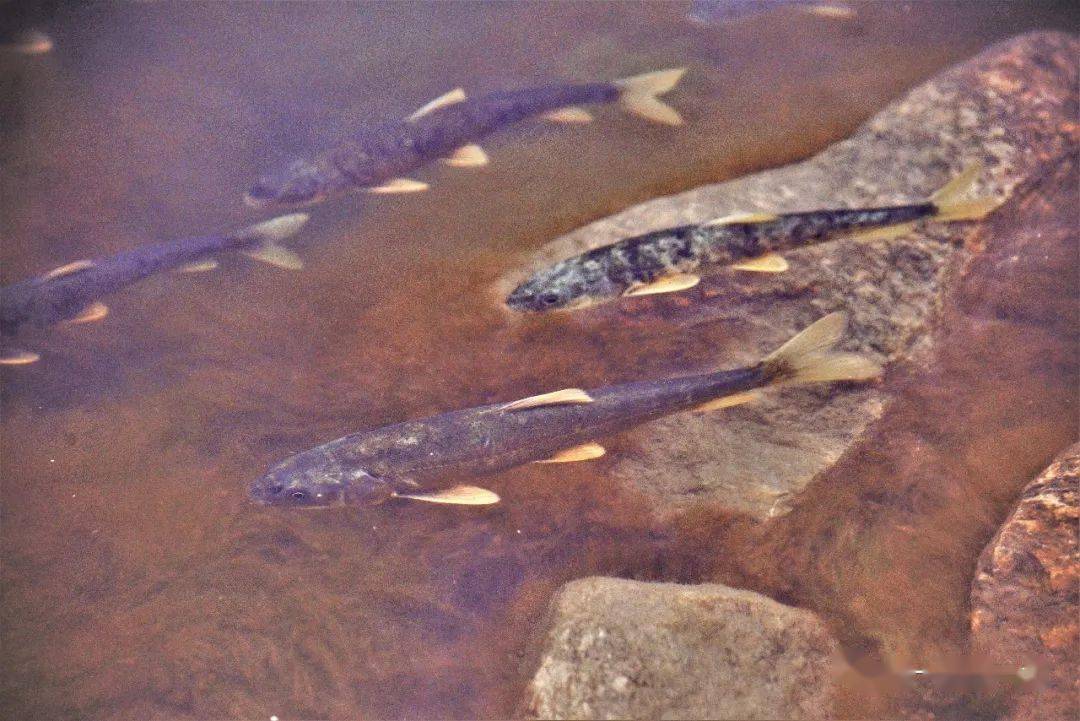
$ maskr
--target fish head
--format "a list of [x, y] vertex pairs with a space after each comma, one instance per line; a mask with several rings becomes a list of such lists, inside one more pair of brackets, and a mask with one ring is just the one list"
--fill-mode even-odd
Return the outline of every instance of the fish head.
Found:
[[317, 448], [294, 456], [273, 467], [251, 484], [249, 491], [252, 499], [263, 505], [275, 506], [317, 508], [354, 504], [377, 503], [390, 497], [391, 489], [387, 483], [361, 469], [348, 468], [322, 449]]
[[507, 297], [506, 304], [511, 310], [538, 313], [580, 309], [618, 297], [620, 289], [606, 277], [599, 262], [589, 259], [574, 258], [556, 264], [536, 273], [516, 287]]
[[245, 195], [244, 200], [247, 205], [261, 209], [286, 206], [297, 207], [314, 204], [323, 201], [340, 183], [340, 175], [321, 160], [312, 161], [303, 159], [299, 159], [280, 169], [261, 176]]

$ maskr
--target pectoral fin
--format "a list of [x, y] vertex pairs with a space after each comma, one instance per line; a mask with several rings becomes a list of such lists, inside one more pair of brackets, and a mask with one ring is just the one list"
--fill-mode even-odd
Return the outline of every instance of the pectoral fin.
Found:
[[447, 489], [423, 493], [394, 493], [393, 497], [433, 503], [456, 505], [491, 505], [499, 502], [500, 498], [497, 494], [487, 489], [466, 485], [460, 485]]
[[375, 194], [393, 194], [418, 192], [426, 190], [430, 187], [427, 183], [407, 178], [397, 178], [384, 183], [383, 185], [366, 188], [367, 192]]
[[95, 266], [97, 264], [93, 261], [84, 259], [69, 263], [51, 270], [41, 276], [41, 280], [49, 280], [69, 275]]
[[66, 324], [79, 324], [97, 321], [106, 317], [109, 311], [107, 306], [103, 303], [99, 302], [94, 302], [87, 306], [77, 315], [62, 321]]
[[476, 167], [488, 165], [490, 161], [486, 153], [479, 145], [473, 144], [469, 144], [459, 148], [450, 156], [441, 162], [453, 167]]
[[778, 254], [770, 252], [757, 257], [745, 260], [731, 266], [734, 269], [751, 272], [768, 273], [781, 273], [787, 271], [789, 267], [788, 263], [783, 257]]
[[25, 365], [33, 363], [40, 359], [40, 354], [30, 351], [19, 349], [8, 348], [0, 350], [0, 365]]
[[570, 388], [524, 398], [508, 403], [502, 407], [502, 411], [515, 411], [545, 406], [571, 404], [585, 404], [593, 402], [593, 398], [584, 390], [575, 388]]
[[633, 286], [625, 291], [623, 295], [628, 297], [676, 292], [692, 288], [700, 282], [700, 276], [686, 273], [680, 273], [660, 277], [650, 283]]
[[465, 91], [460, 87], [452, 90], [434, 99], [417, 110], [405, 119], [409, 122], [414, 122], [420, 118], [444, 107], [462, 102], [467, 99]]
[[181, 266], [176, 269], [176, 272], [183, 273], [195, 273], [211, 271], [219, 267], [219, 262], [215, 259], [211, 258], [206, 260], [196, 262]]
[[748, 391], [746, 392], [733, 394], [709, 401], [693, 409], [703, 412], [723, 409], [755, 401], [761, 397], [759, 391]]
[[581, 445], [565, 449], [558, 452], [550, 458], [537, 461], [534, 462], [540, 464], [575, 462], [595, 459], [603, 456], [606, 452], [604, 447], [596, 443], [587, 443]]
[[707, 222], [703, 225], [710, 226], [716, 226], [742, 224], [753, 224], [773, 221], [777, 219], [776, 214], [760, 213], [736, 213], [717, 218]]
[[583, 124], [593, 122], [593, 115], [583, 108], [573, 106], [569, 106], [542, 114], [540, 117], [545, 120], [552, 122], [574, 124]]

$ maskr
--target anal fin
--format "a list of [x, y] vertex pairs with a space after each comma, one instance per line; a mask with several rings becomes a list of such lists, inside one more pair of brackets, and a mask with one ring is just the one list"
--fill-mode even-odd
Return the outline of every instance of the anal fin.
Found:
[[901, 237], [911, 232], [916, 225], [916, 222], [905, 222], [896, 224], [863, 230], [854, 231], [847, 237], [862, 241], [886, 241]]
[[755, 401], [760, 398], [760, 392], [754, 390], [725, 396], [707, 402], [694, 408], [693, 410], [702, 412], [718, 410], [735, 406]]
[[365, 189], [367, 192], [375, 194], [393, 194], [418, 192], [426, 190], [430, 187], [427, 183], [407, 178], [395, 178], [381, 185], [369, 187]]
[[660, 277], [649, 283], [632, 286], [622, 294], [627, 297], [675, 292], [692, 288], [700, 282], [700, 277], [694, 274], [678, 273]]
[[492, 491], [479, 487], [467, 485], [459, 485], [447, 489], [429, 492], [407, 493], [393, 493], [394, 497], [425, 502], [453, 505], [492, 505], [500, 502], [500, 497]]
[[180, 266], [176, 270], [176, 272], [183, 273], [195, 273], [211, 271], [219, 267], [219, 262], [215, 259], [211, 258], [204, 260], [195, 262]]
[[12, 366], [21, 365], [25, 365], [33, 363], [40, 359], [40, 354], [22, 349], [8, 348], [0, 350], [0, 365], [8, 365]]
[[75, 316], [64, 320], [63, 323], [68, 324], [80, 324], [92, 322], [100, 320], [104, 318], [108, 315], [109, 309], [104, 303], [98, 302], [93, 302], [87, 306]]
[[572, 124], [584, 124], [593, 122], [593, 115], [583, 108], [575, 106], [568, 106], [544, 113], [540, 117], [541, 119], [552, 122]]
[[575, 462], [595, 459], [601, 457], [606, 454], [606, 449], [599, 444], [590, 442], [577, 446], [561, 450], [549, 458], [541, 460], [535, 461], [535, 463], [542, 464]]
[[452, 155], [442, 160], [444, 164], [454, 167], [477, 167], [489, 165], [489, 158], [486, 153], [479, 145], [474, 144], [469, 144], [458, 148]]
[[554, 405], [577, 404], [593, 403], [593, 398], [584, 390], [576, 388], [570, 388], [524, 398], [511, 402], [502, 406], [501, 411], [514, 411]]
[[272, 242], [268, 242], [257, 247], [241, 251], [245, 255], [255, 260], [280, 268], [290, 270], [298, 270], [303, 268], [303, 261], [296, 253]]
[[769, 273], [781, 273], [789, 270], [789, 265], [784, 257], [776, 253], [770, 252], [759, 256], [742, 261], [731, 266], [734, 269], [750, 272]]

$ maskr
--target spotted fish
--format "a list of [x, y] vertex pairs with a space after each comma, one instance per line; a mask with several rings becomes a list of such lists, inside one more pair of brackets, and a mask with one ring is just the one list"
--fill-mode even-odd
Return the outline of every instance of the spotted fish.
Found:
[[592, 116], [580, 105], [617, 102], [632, 113], [658, 123], [677, 125], [683, 121], [675, 110], [657, 98], [675, 86], [686, 69], [680, 68], [652, 72], [611, 82], [556, 85], [493, 93], [469, 99], [460, 87], [426, 104], [407, 118], [362, 130], [341, 145], [262, 176], [247, 192], [244, 202], [254, 207], [300, 206], [319, 202], [354, 189], [372, 193], [398, 193], [423, 191], [428, 184], [405, 176], [438, 159], [454, 167], [484, 166], [489, 159], [477, 142], [500, 128], [537, 115], [553, 121], [572, 123], [589, 122]]
[[499, 502], [496, 493], [461, 482], [475, 476], [493, 473], [526, 463], [558, 463], [594, 459], [606, 452], [596, 439], [670, 414], [691, 409], [714, 410], [747, 402], [768, 387], [865, 380], [878, 376], [881, 368], [863, 356], [831, 350], [844, 333], [845, 317], [836, 312], [817, 321], [759, 362], [746, 367], [697, 375], [623, 384], [588, 390], [570, 388], [513, 401], [448, 412], [424, 419], [404, 422], [346, 436], [294, 456], [278, 464], [253, 483], [249, 492], [256, 501], [267, 505], [296, 506], [368, 505], [395, 498], [447, 504], [482, 505]]
[[727, 266], [740, 270], [759, 272], [784, 272], [788, 263], [776, 253], [850, 235], [877, 240], [896, 237], [910, 231], [917, 221], [930, 219], [942, 222], [980, 220], [1000, 203], [991, 197], [962, 201], [981, 169], [974, 164], [924, 202], [893, 206], [822, 210], [779, 214], [745, 213], [731, 215], [700, 224], [679, 226], [632, 237], [581, 254], [539, 271], [517, 286], [505, 300], [511, 310], [533, 312], [579, 309], [623, 297], [680, 291], [694, 287], [699, 281], [698, 269], [709, 266]]

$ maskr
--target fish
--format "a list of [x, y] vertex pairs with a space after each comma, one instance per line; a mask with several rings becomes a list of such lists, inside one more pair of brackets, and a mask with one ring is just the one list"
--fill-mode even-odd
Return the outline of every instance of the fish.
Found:
[[460, 87], [436, 98], [406, 118], [361, 130], [338, 146], [263, 175], [248, 190], [243, 200], [252, 208], [297, 207], [320, 202], [353, 190], [379, 194], [420, 192], [427, 189], [429, 184], [406, 176], [438, 159], [453, 167], [478, 167], [490, 162], [486, 153], [477, 142], [497, 130], [535, 115], [554, 122], [573, 123], [589, 122], [593, 117], [580, 105], [619, 102], [627, 111], [654, 122], [670, 125], [683, 123], [677, 111], [657, 98], [673, 89], [687, 69], [672, 68], [607, 82], [553, 85], [492, 93], [470, 99]]
[[287, 269], [300, 269], [303, 261], [280, 243], [296, 233], [308, 220], [307, 214], [295, 213], [268, 220], [229, 234], [186, 238], [146, 246], [99, 258], [74, 261], [35, 277], [0, 288], [0, 338], [4, 338], [0, 353], [0, 365], [26, 365], [40, 359], [39, 354], [12, 346], [9, 339], [29, 327], [43, 328], [59, 324], [78, 324], [102, 320], [109, 312], [103, 298], [157, 273], [172, 270], [194, 272], [211, 269], [216, 266], [215, 256], [227, 252], [239, 252], [260, 261]]
[[470, 484], [475, 478], [529, 463], [561, 463], [591, 460], [605, 455], [597, 439], [670, 414], [688, 410], [711, 411], [752, 401], [768, 388], [846, 381], [864, 381], [878, 377], [882, 368], [865, 356], [831, 350], [843, 336], [847, 317], [840, 311], [819, 319], [759, 362], [745, 367], [654, 381], [642, 381], [592, 389], [568, 388], [521, 399], [458, 410], [351, 434], [287, 458], [253, 481], [248, 492], [257, 504], [298, 508], [377, 505], [393, 499], [459, 505], [491, 505], [501, 500], [495, 492]]
[[923, 202], [894, 206], [817, 210], [777, 214], [763, 213], [736, 213], [702, 223], [683, 225], [634, 236], [580, 254], [540, 270], [518, 284], [505, 298], [505, 306], [512, 311], [531, 313], [577, 310], [625, 297], [682, 291], [695, 287], [701, 279], [696, 271], [704, 267], [725, 266], [742, 271], [776, 273], [788, 270], [788, 263], [778, 252], [829, 241], [845, 235], [866, 240], [884, 240], [908, 234], [919, 220], [946, 222], [981, 220], [1000, 205], [1000, 200], [990, 197], [964, 200], [982, 169], [974, 163]]
[[42, 55], [50, 52], [54, 46], [54, 41], [49, 35], [37, 30], [26, 30], [4, 35], [0, 41], [0, 50], [10, 53], [25, 55]]
[[692, 21], [704, 25], [727, 24], [786, 7], [797, 9], [804, 13], [830, 19], [851, 19], [857, 16], [856, 10], [848, 4], [836, 2], [825, 2], [821, 0], [693, 0], [686, 16]]

